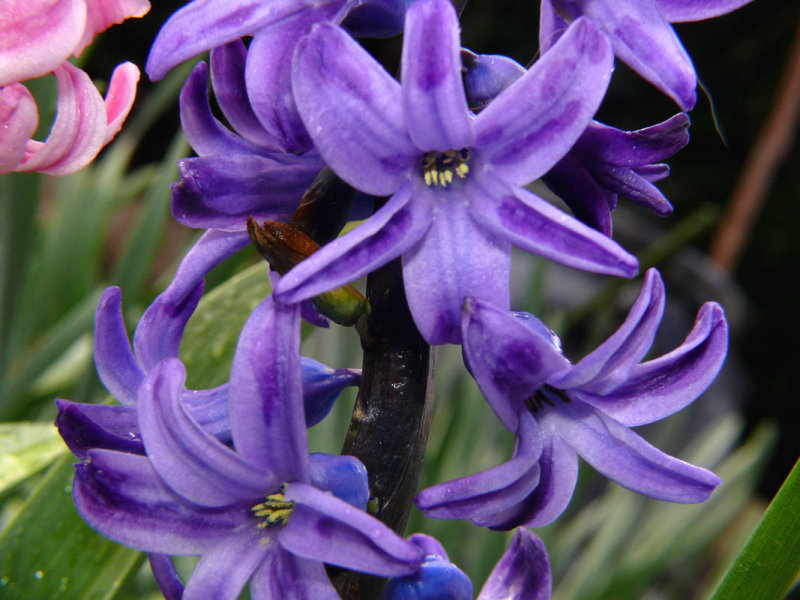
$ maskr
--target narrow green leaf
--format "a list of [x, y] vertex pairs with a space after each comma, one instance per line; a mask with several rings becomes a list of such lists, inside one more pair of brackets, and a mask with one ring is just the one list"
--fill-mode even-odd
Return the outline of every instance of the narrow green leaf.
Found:
[[715, 591], [712, 600], [738, 600], [744, 598], [751, 600], [778, 600], [784, 597], [800, 573], [800, 461], [798, 461], [772, 501], [759, 524]]
[[74, 508], [71, 492], [75, 457], [68, 455], [57, 461], [37, 486], [0, 537], [0, 598], [34, 600], [103, 600], [112, 598], [124, 581], [136, 570], [142, 559], [141, 553], [121, 546], [95, 532], [84, 523]]
[[43, 469], [48, 465], [58, 456], [66, 451], [66, 447], [58, 435], [57, 431], [51, 423], [0, 423], [0, 494]]
[[187, 366], [189, 387], [197, 389], [213, 387], [227, 381], [237, 341], [242, 327], [252, 311], [271, 291], [266, 263], [260, 263], [243, 271], [205, 295], [186, 327], [181, 346], [181, 358]]

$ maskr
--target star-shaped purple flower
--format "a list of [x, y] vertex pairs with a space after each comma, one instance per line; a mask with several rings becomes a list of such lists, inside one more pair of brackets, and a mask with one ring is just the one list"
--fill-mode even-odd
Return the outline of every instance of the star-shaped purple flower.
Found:
[[497, 416], [517, 436], [513, 459], [488, 471], [423, 490], [415, 501], [427, 515], [439, 518], [468, 518], [480, 525], [505, 530], [522, 524], [533, 527], [549, 524], [562, 513], [571, 498], [577, 477], [579, 455], [605, 476], [634, 491], [658, 499], [684, 503], [704, 502], [721, 480], [711, 472], [686, 463], [657, 450], [628, 428], [661, 420], [688, 405], [706, 389], [722, 366], [727, 348], [727, 324], [721, 307], [715, 303], [705, 303], [684, 343], [669, 353], [639, 364], [650, 348], [664, 309], [664, 288], [657, 270], [649, 270], [639, 296], [621, 327], [606, 341], [574, 366], [561, 353], [557, 338], [535, 317], [524, 312], [516, 315], [476, 301], [467, 301], [464, 316], [464, 355], [472, 373]]
[[163, 555], [201, 555], [183, 593], [183, 600], [236, 599], [248, 579], [253, 599], [334, 600], [338, 597], [325, 572], [323, 562], [383, 576], [412, 574], [424, 559], [423, 552], [362, 510], [368, 497], [364, 467], [353, 457], [332, 457], [314, 461], [309, 457], [301, 386], [299, 312], [297, 306], [279, 305], [268, 298], [251, 314], [240, 338], [231, 374], [229, 408], [233, 449], [206, 432], [187, 410], [183, 401], [185, 370], [178, 359], [162, 360], [147, 376], [139, 391], [137, 414], [147, 456], [102, 449], [88, 451], [88, 460], [77, 465], [73, 493], [76, 507], [85, 520], [104, 535], [134, 548]]
[[297, 302], [353, 280], [401, 255], [406, 294], [416, 324], [429, 344], [460, 343], [461, 304], [467, 295], [506, 309], [509, 304], [508, 282], [511, 244], [575, 268], [630, 277], [637, 271], [637, 260], [617, 245], [521, 187], [545, 173], [566, 153], [586, 127], [602, 99], [611, 73], [612, 57], [607, 39], [586, 19], [575, 23], [556, 46], [476, 117], [468, 109], [462, 84], [458, 19], [448, 0], [417, 0], [407, 12], [400, 85], [341, 29], [320, 24], [298, 45], [293, 68], [293, 88], [299, 112], [321, 155], [340, 177], [363, 192], [391, 198], [371, 218], [350, 233], [330, 243], [286, 274], [275, 290], [276, 301]]
[[547, 52], [566, 28], [567, 24], [581, 17], [589, 18], [600, 26], [611, 42], [616, 55], [641, 76], [675, 101], [682, 111], [690, 111], [696, 103], [696, 76], [693, 64], [670, 24], [703, 20], [723, 15], [739, 8], [753, 0], [541, 0], [540, 47], [542, 53]]

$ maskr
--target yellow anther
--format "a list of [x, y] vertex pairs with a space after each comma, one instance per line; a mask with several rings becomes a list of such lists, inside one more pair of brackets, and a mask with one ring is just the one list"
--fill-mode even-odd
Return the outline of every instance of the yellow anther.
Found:
[[446, 188], [453, 183], [455, 176], [461, 179], [465, 179], [470, 171], [467, 163], [470, 158], [470, 150], [465, 148], [460, 150], [450, 150], [441, 153], [431, 152], [424, 154], [421, 161], [424, 181], [427, 186], [432, 187], [440, 186]]
[[447, 184], [451, 184], [453, 180], [453, 173], [451, 169], [443, 170], [440, 177], [443, 181], [442, 186], [446, 187]]
[[254, 516], [258, 518], [257, 528], [262, 530], [268, 528], [285, 525], [295, 506], [294, 501], [286, 500], [284, 494], [284, 490], [282, 492], [266, 496], [265, 501], [255, 505], [250, 509]]
[[469, 165], [463, 162], [457, 165], [455, 169], [458, 177], [462, 179], [466, 178], [469, 172]]

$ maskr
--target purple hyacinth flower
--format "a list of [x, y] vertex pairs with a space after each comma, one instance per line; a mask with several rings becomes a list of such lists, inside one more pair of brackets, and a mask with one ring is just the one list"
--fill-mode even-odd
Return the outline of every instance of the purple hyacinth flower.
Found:
[[[248, 234], [210, 231], [203, 235], [183, 259], [172, 281], [143, 314], [135, 331], [133, 349], [129, 342], [122, 311], [120, 290], [114, 286], [104, 291], [96, 312], [94, 357], [99, 377], [108, 390], [123, 406], [83, 404], [57, 399], [59, 410], [57, 422], [61, 435], [74, 453], [84, 459], [89, 448], [98, 447], [128, 452], [144, 453], [138, 424], [136, 404], [139, 388], [149, 372], [164, 359], [177, 358], [184, 329], [202, 295], [205, 275], [214, 267], [249, 242]], [[330, 411], [335, 400], [344, 388], [359, 384], [360, 369], [332, 369], [312, 359], [301, 357], [302, 382], [307, 425], [311, 426], [322, 420]], [[228, 419], [228, 383], [209, 389], [184, 391], [183, 400], [187, 409], [207, 432], [226, 442], [230, 440], [230, 425]]]
[[753, 0], [542, 0], [539, 38], [541, 53], [547, 52], [571, 22], [581, 17], [589, 18], [600, 26], [611, 42], [616, 56], [658, 89], [674, 100], [683, 111], [690, 111], [696, 103], [696, 76], [693, 64], [670, 23], [704, 20], [729, 13]]
[[188, 141], [199, 156], [178, 161], [181, 179], [173, 185], [172, 213], [179, 222], [190, 227], [245, 231], [248, 215], [260, 220], [287, 220], [297, 208], [304, 192], [324, 165], [318, 153], [312, 150], [299, 155], [285, 151], [279, 138], [262, 126], [245, 91], [245, 63], [247, 52], [242, 42], [236, 41], [211, 51], [211, 76], [218, 103], [235, 132], [228, 129], [212, 113], [208, 99], [208, 70], [205, 63], [199, 63], [189, 76], [180, 96], [181, 122]]
[[[477, 600], [550, 600], [552, 588], [552, 582], [548, 555], [542, 541], [529, 530], [520, 529], [515, 532], [509, 547], [495, 567], [478, 595]], [[421, 534], [414, 534], [410, 539], [426, 550], [426, 557], [418, 573], [390, 580], [383, 593], [382, 600], [468, 600], [472, 598], [472, 586], [468, 579], [454, 564], [450, 563], [443, 547], [434, 539]]]
[[[90, 450], [88, 460], [78, 464], [72, 493], [79, 513], [95, 529], [124, 545], [157, 554], [202, 556], [183, 592], [183, 599], [235, 599], [249, 579], [252, 598], [337, 599], [337, 595], [324, 570], [322, 562], [383, 576], [396, 576], [414, 573], [424, 558], [424, 552], [336, 494], [346, 491], [348, 499], [367, 500], [366, 472], [353, 457], [332, 457], [316, 463], [309, 457], [301, 390], [299, 308], [275, 303], [269, 297], [252, 313], [242, 332], [232, 368], [229, 401], [233, 449], [207, 433], [186, 409], [183, 401], [185, 369], [178, 359], [165, 359], [149, 372], [139, 390], [138, 415], [146, 456], [101, 449]], [[343, 470], [340, 465], [349, 462], [352, 468]]]
[[637, 271], [637, 260], [614, 243], [521, 187], [549, 170], [566, 153], [585, 128], [603, 97], [611, 72], [611, 50], [604, 36], [586, 19], [575, 23], [556, 47], [476, 117], [468, 110], [462, 82], [458, 22], [454, 9], [447, 0], [417, 0], [407, 12], [400, 85], [341, 29], [320, 24], [298, 46], [293, 65], [293, 88], [300, 113], [323, 158], [342, 179], [363, 192], [391, 198], [367, 221], [319, 250], [285, 275], [275, 290], [276, 301], [296, 302], [347, 283], [402, 255], [406, 296], [417, 327], [430, 344], [459, 343], [462, 300], [469, 295], [501, 307], [509, 306], [508, 282], [511, 244], [575, 268], [630, 277]]
[[533, 527], [549, 524], [565, 510], [576, 483], [579, 455], [602, 474], [623, 486], [653, 498], [683, 503], [704, 502], [720, 482], [715, 474], [662, 453], [629, 429], [659, 420], [687, 406], [705, 390], [722, 366], [727, 348], [727, 324], [720, 305], [708, 302], [700, 309], [693, 328], [680, 346], [660, 357], [641, 363], [652, 343], [664, 309], [664, 287], [657, 270], [648, 270], [641, 292], [622, 326], [595, 350], [574, 366], [564, 357], [554, 335], [537, 318], [527, 314], [515, 315], [477, 301], [465, 302], [463, 350], [467, 364], [488, 401], [505, 426], [517, 435], [513, 459], [488, 471], [423, 490], [415, 501], [427, 515], [439, 518], [468, 518], [480, 525], [505, 530], [523, 524]]
[[[567, 154], [542, 177], [543, 182], [566, 203], [576, 218], [610, 237], [612, 229], [611, 214], [617, 203], [618, 195], [623, 195], [663, 216], [672, 211], [672, 206], [653, 183], [669, 175], [669, 166], [659, 162], [673, 155], [688, 143], [689, 117], [683, 112], [661, 123], [634, 131], [623, 131], [593, 120]], [[473, 108], [482, 108], [507, 87], [525, 73], [525, 68], [507, 57], [494, 55], [479, 55], [463, 50], [466, 90]]]

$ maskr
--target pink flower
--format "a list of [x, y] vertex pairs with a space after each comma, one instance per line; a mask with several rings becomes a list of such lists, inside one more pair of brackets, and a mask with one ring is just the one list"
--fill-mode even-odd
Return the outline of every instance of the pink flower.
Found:
[[[141, 17], [150, 7], [148, 0], [7, 0], [0, 15], [0, 174], [12, 171], [38, 171], [55, 175], [65, 175], [83, 168], [118, 132], [132, 105], [139, 76], [139, 69], [131, 63], [123, 63], [117, 67], [112, 75], [105, 99], [99, 94], [86, 73], [66, 61], [70, 55], [78, 56], [99, 32], [130, 17]], [[38, 126], [38, 113], [32, 95], [18, 82], [44, 75], [50, 72], [57, 77], [59, 87], [56, 120], [46, 141], [40, 142], [29, 139]]]

